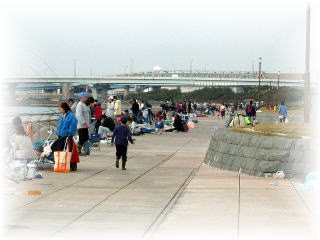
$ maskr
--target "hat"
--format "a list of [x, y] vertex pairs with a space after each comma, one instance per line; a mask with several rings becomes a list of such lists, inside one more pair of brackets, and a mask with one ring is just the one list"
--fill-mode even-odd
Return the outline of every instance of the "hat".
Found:
[[111, 96], [107, 99], [113, 99], [113, 96]]
[[126, 116], [122, 116], [121, 118], [121, 122], [124, 124], [127, 123], [127, 117]]
[[80, 99], [84, 97], [88, 97], [88, 93], [84, 92], [79, 93], [78, 95]]

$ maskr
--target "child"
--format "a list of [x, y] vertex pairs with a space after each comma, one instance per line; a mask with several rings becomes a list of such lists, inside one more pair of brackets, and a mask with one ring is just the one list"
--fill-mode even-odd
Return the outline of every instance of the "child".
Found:
[[159, 115], [159, 120], [156, 120], [155, 123], [155, 127], [160, 134], [162, 134], [164, 129], [164, 123], [163, 119], [164, 119], [162, 115], [160, 117]]
[[134, 144], [133, 140], [131, 136], [131, 133], [129, 129], [126, 124], [127, 124], [127, 117], [123, 116], [121, 119], [121, 125], [117, 127], [113, 133], [112, 139], [111, 142], [113, 146], [114, 141], [115, 139], [116, 151], [116, 168], [119, 168], [119, 161], [122, 156], [122, 170], [126, 170], [127, 152], [128, 141], [130, 141], [132, 145], [133, 144]]

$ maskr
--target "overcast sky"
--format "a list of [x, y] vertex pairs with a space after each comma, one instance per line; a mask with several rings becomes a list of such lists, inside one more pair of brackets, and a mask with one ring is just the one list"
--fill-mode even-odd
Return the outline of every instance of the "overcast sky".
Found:
[[189, 69], [191, 61], [193, 70], [207, 68], [207, 70], [252, 70], [252, 63], [258, 70], [258, 57], [263, 58], [262, 69], [268, 72], [303, 72], [305, 59], [305, 19], [306, 7], [303, 1], [284, 2], [274, 1], [176, 1], [172, 0], [146, 1], [135, 0], [109, 1], [20, 1], [12, 0], [4, 2], [4, 10], [6, 14], [6, 39], [10, 44], [8, 60], [10, 67], [7, 74], [14, 75], [45, 75], [53, 75], [52, 71], [59, 75], [74, 75], [73, 62], [76, 61], [77, 75], [81, 76], [120, 73], [131, 71], [131, 62], [133, 62], [133, 71], [149, 71], [157, 64], [163, 69]]

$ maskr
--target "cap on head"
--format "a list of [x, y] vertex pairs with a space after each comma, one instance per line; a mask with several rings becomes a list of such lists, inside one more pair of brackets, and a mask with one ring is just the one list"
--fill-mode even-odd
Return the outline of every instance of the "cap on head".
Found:
[[80, 99], [86, 97], [88, 97], [88, 93], [84, 92], [79, 93], [78, 95]]
[[128, 119], [126, 116], [122, 116], [124, 117], [121, 117], [121, 122], [122, 124], [126, 124]]
[[109, 99], [113, 99], [113, 96], [110, 96]]

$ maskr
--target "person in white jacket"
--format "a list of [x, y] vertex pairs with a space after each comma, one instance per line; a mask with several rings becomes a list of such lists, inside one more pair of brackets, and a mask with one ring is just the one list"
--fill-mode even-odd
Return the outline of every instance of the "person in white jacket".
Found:
[[32, 160], [36, 159], [36, 154], [33, 148], [33, 145], [31, 139], [27, 136], [25, 131], [22, 125], [15, 127], [16, 131], [14, 135], [10, 137], [10, 142], [13, 148], [13, 159], [16, 160], [20, 160], [18, 159], [25, 160]]
[[106, 116], [108, 116], [112, 118], [114, 118], [114, 104], [115, 104], [113, 100], [113, 98], [111, 95], [108, 99], [106, 110]]

